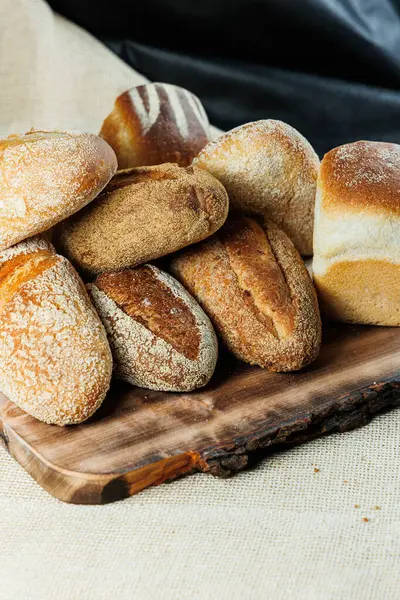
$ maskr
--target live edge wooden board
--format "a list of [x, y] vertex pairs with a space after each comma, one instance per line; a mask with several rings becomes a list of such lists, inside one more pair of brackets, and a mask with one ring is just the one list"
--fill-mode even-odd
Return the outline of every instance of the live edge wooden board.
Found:
[[272, 448], [296, 444], [330, 432], [347, 430], [365, 423], [377, 412], [400, 404], [400, 329], [337, 325], [325, 331], [323, 348], [317, 361], [306, 370], [293, 374], [273, 374], [259, 368], [247, 366], [222, 353], [213, 381], [199, 393], [182, 394], [160, 393], [132, 387], [116, 382], [100, 411], [88, 422], [79, 426], [63, 428], [43, 424], [26, 414], [0, 394], [0, 436], [6, 448], [43, 488], [61, 500], [83, 504], [96, 504], [114, 501], [134, 494], [147, 487], [197, 470], [224, 476], [246, 467], [252, 452], [259, 456]]

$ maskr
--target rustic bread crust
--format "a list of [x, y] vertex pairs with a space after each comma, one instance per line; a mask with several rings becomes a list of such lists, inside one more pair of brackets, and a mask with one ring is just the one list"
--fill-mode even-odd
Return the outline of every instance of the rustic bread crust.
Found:
[[273, 120], [260, 120], [237, 127], [208, 144], [194, 160], [193, 164], [206, 170], [215, 176], [225, 187], [228, 193], [231, 205], [235, 208], [250, 214], [260, 215], [275, 222], [292, 240], [300, 253], [304, 255], [312, 255], [313, 224], [316, 184], [319, 165], [318, 157], [307, 140], [292, 127], [282, 122]]
[[310, 277], [299, 255], [288, 237], [271, 222], [267, 222], [263, 230], [259, 224], [251, 218], [232, 215], [222, 229], [211, 238], [181, 253], [172, 261], [171, 268], [173, 273], [194, 296], [209, 316], [221, 338], [232, 352], [240, 359], [275, 371], [290, 371], [300, 369], [315, 359], [319, 351], [321, 340], [321, 324], [315, 291]]
[[33, 238], [0, 253], [0, 388], [16, 405], [43, 422], [59, 425], [79, 423], [90, 417], [102, 403], [109, 387], [112, 369], [112, 358], [104, 329], [89, 299], [83, 284], [68, 261], [55, 253], [51, 245], [42, 238]]
[[94, 283], [88, 285], [89, 292], [105, 327], [113, 353], [116, 375], [134, 385], [152, 389], [168, 391], [189, 391], [205, 385], [213, 374], [217, 359], [218, 349], [216, 337], [210, 321], [195, 301], [174, 278], [151, 265], [114, 273], [106, 273], [99, 276]]
[[0, 250], [7, 248], [35, 234], [43, 232], [80, 209], [92, 200], [105, 186], [116, 171], [117, 165], [115, 154], [109, 145], [96, 135], [88, 133], [77, 133], [32, 131], [24, 135], [10, 137], [0, 142]]
[[115, 151], [120, 169], [173, 162], [181, 166], [188, 166], [201, 149], [206, 145], [210, 138], [208, 118], [199, 99], [189, 91], [175, 85], [160, 83], [148, 83], [126, 91], [116, 99], [113, 110], [103, 123], [100, 134]]
[[131, 169], [119, 172], [106, 189], [95, 201], [61, 225], [57, 235], [62, 251], [78, 269], [89, 276], [139, 265], [170, 253], [203, 239], [215, 232], [225, 221], [228, 211], [228, 196], [222, 185], [211, 175], [200, 169], [191, 167], [181, 168], [171, 163], [157, 166]]

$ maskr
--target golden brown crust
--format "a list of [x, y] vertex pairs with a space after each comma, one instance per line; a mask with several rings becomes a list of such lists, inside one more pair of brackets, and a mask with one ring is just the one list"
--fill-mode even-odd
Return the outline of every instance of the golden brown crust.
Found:
[[80, 209], [93, 199], [104, 187], [115, 172], [117, 167], [115, 154], [106, 142], [94, 134], [84, 133], [50, 132], [32, 131], [24, 135], [15, 135], [0, 142], [0, 250], [7, 248], [26, 238], [44, 231]]
[[148, 83], [126, 91], [116, 99], [113, 110], [103, 123], [100, 134], [115, 150], [120, 169], [142, 166], [156, 165], [172, 161], [180, 166], [189, 166], [193, 159], [209, 140], [209, 126], [206, 114], [198, 98], [183, 88], [168, 84]]
[[47, 423], [62, 425], [82, 422], [91, 416], [103, 401], [110, 383], [112, 367], [112, 360], [104, 329], [90, 302], [81, 280], [66, 259], [55, 254], [49, 244], [38, 237], [19, 244], [0, 254], [0, 389], [21, 408], [33, 416]]
[[291, 239], [301, 254], [312, 255], [312, 237], [315, 194], [319, 160], [308, 141], [296, 130], [283, 122], [272, 120], [261, 120], [240, 126], [209, 143], [199, 154], [193, 163], [213, 174], [225, 186], [232, 206], [250, 214], [260, 215], [275, 222]]
[[225, 221], [228, 210], [228, 197], [224, 188], [212, 175], [193, 167], [182, 168], [172, 164], [127, 170], [119, 173], [106, 189], [95, 201], [60, 226], [58, 237], [62, 250], [78, 269], [90, 276], [106, 271], [112, 271], [142, 264], [201, 240], [215, 232]]
[[234, 215], [230, 217], [222, 230], [207, 240], [183, 252], [172, 261], [171, 270], [199, 302], [209, 316], [226, 345], [235, 355], [251, 364], [256, 364], [274, 371], [287, 371], [300, 369], [317, 357], [321, 340], [321, 326], [315, 290], [303, 262], [288, 237], [271, 222], [266, 224], [264, 235], [254, 220]]
[[371, 213], [388, 213], [400, 215], [400, 145], [382, 142], [359, 141], [354, 143], [343, 145], [333, 149], [325, 155], [322, 161], [319, 177], [319, 186], [323, 191], [321, 210], [337, 213], [344, 210], [354, 212], [362, 210]]
[[177, 351], [193, 361], [198, 357], [200, 338], [196, 325], [195, 319], [190, 308], [163, 283], [158, 279], [155, 269], [145, 265], [136, 269], [130, 269], [115, 273], [105, 273], [99, 276], [93, 284], [99, 289], [109, 296], [123, 312], [144, 326], [157, 336], [163, 339]]
[[329, 267], [324, 275], [314, 275], [315, 283], [321, 303], [321, 308], [329, 318], [346, 322], [388, 326], [400, 326], [400, 265], [392, 263], [386, 260], [361, 259], [363, 260], [344, 260], [334, 263]]
[[134, 385], [158, 390], [173, 391], [189, 391], [205, 385], [211, 377], [215, 368], [218, 350], [216, 337], [210, 321], [192, 297], [174, 278], [151, 265], [146, 265], [138, 269], [102, 275], [92, 284], [88, 285], [89, 292], [107, 331], [114, 358], [116, 375]]

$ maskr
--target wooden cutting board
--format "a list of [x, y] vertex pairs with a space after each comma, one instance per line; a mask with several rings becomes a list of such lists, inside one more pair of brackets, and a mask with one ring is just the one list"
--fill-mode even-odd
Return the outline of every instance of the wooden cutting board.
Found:
[[0, 436], [6, 448], [43, 488], [61, 500], [74, 503], [97, 504], [114, 501], [134, 494], [151, 485], [156, 485], [184, 474], [199, 471], [225, 476], [245, 467], [253, 452], [258, 456], [272, 447], [296, 444], [333, 431], [344, 431], [365, 423], [377, 412], [400, 404], [400, 329], [337, 325], [325, 331], [323, 348], [317, 361], [302, 372], [291, 374], [276, 374], [238, 362], [226, 354], [221, 356], [213, 381], [201, 392], [186, 394], [161, 393], [132, 387], [116, 382], [99, 412], [86, 424], [63, 428], [43, 424], [26, 414], [0, 394]]

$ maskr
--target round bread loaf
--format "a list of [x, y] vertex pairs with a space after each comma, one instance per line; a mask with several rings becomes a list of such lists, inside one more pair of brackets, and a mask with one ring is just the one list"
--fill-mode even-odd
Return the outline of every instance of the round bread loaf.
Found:
[[89, 292], [106, 329], [113, 354], [116, 375], [134, 385], [152, 389], [168, 391], [189, 391], [205, 385], [211, 377], [215, 368], [218, 350], [216, 337], [210, 321], [196, 302], [174, 278], [151, 265], [145, 265], [138, 268], [100, 275], [93, 284], [88, 285]]
[[261, 120], [240, 126], [223, 135], [207, 145], [194, 160], [193, 164], [205, 169], [216, 177], [226, 188], [232, 207], [250, 214], [260, 215], [275, 222], [291, 239], [301, 255], [312, 255], [313, 224], [316, 184], [319, 165], [318, 157], [309, 143], [299, 132], [285, 123], [273, 120]]
[[0, 253], [0, 389], [11, 401], [36, 418], [47, 423], [61, 425], [79, 423], [90, 417], [101, 404], [109, 388], [112, 370], [112, 358], [104, 329], [92, 305], [82, 282], [68, 261], [55, 253], [51, 245], [43, 238], [32, 238]]
[[100, 135], [114, 148], [120, 169], [148, 165], [155, 165], [173, 161], [181, 166], [188, 166], [210, 139], [208, 118], [199, 99], [189, 91], [171, 84], [149, 83], [129, 89], [116, 99], [113, 110], [103, 123]]
[[15, 135], [0, 141], [0, 250], [7, 248], [24, 239], [38, 233], [43, 232], [80, 209], [92, 200], [105, 186], [116, 171], [117, 163], [113, 150], [106, 142], [94, 134], [86, 133], [70, 133], [58, 131], [32, 131], [24, 135]]
[[264, 230], [253, 218], [231, 215], [222, 229], [209, 239], [180, 253], [172, 262], [171, 269], [175, 275], [198, 301], [210, 318], [217, 332], [230, 350], [239, 358], [251, 364], [255, 364], [273, 371], [291, 371], [300, 369], [315, 359], [319, 351], [321, 340], [321, 325], [317, 300], [312, 281], [298, 253], [289, 238], [271, 222], [265, 224]]
[[225, 221], [228, 211], [228, 197], [224, 188], [213, 176], [200, 169], [191, 167], [181, 168], [173, 164], [166, 164], [157, 166], [132, 169], [118, 172], [106, 189], [94, 202], [62, 224], [56, 236], [64, 253], [79, 270], [90, 276], [106, 271], [111, 271], [139, 265], [170, 253], [203, 239], [215, 232]]
[[323, 157], [319, 176], [315, 218], [313, 276], [324, 312], [332, 319], [353, 323], [400, 326], [400, 146], [392, 143], [360, 141], [333, 149]]

